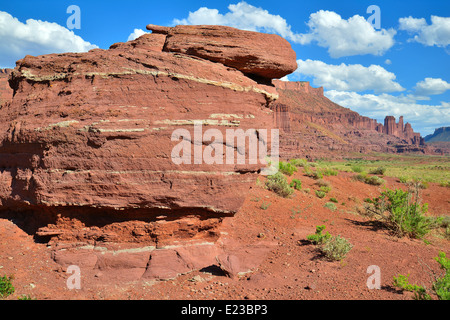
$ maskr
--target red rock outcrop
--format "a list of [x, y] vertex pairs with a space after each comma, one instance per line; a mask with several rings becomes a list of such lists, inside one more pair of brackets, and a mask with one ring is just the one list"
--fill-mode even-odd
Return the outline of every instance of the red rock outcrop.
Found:
[[[294, 70], [295, 54], [286, 40], [278, 36], [237, 30], [232, 28], [200, 26], [194, 27], [160, 28], [133, 41], [114, 44], [107, 50], [95, 49], [85, 53], [50, 54], [36, 57], [28, 56], [18, 61], [8, 80], [15, 96], [0, 109], [0, 205], [4, 214], [10, 214], [29, 232], [55, 245], [54, 258], [63, 264], [83, 256], [86, 266], [101, 269], [136, 269], [138, 273], [150, 278], [168, 277], [207, 265], [218, 254], [214, 248], [200, 264], [195, 253], [183, 255], [180, 251], [165, 249], [167, 244], [181, 246], [191, 241], [192, 252], [203, 252], [204, 244], [212, 244], [220, 238], [218, 227], [224, 217], [231, 216], [240, 208], [263, 163], [249, 163], [249, 142], [242, 148], [236, 146], [233, 141], [219, 141], [235, 129], [270, 146], [270, 133], [267, 138], [257, 130], [274, 128], [271, 104], [279, 95], [273, 86], [262, 84], [274, 77], [280, 77]], [[116, 253], [100, 258], [92, 247], [99, 243], [122, 243], [132, 250], [143, 252], [119, 257]], [[198, 41], [216, 48], [216, 53], [208, 55], [196, 45]], [[220, 247], [220, 255], [224, 266], [229, 254]], [[242, 154], [246, 156], [243, 163], [236, 161]], [[202, 135], [211, 128], [209, 138]], [[110, 246], [115, 253], [118, 246]]]
[[181, 25], [162, 31], [152, 25], [146, 27], [157, 32], [167, 33], [167, 38], [164, 47], [164, 51], [182, 53], [197, 56], [212, 61], [218, 62], [226, 66], [235, 68], [246, 74], [252, 75], [268, 79], [280, 78], [295, 71], [297, 67], [295, 50], [293, 51], [288, 41], [277, 35], [271, 34], [263, 34], [255, 32], [239, 30], [231, 27], [217, 26], [201, 26]]
[[[38, 235], [68, 241], [75, 239], [94, 241], [138, 236], [152, 243], [168, 242], [183, 239], [217, 239], [216, 227], [222, 217], [234, 214], [240, 207], [257, 173], [265, 164], [248, 162], [248, 148], [243, 150], [224, 142], [214, 141], [220, 135], [226, 138], [229, 129], [240, 129], [256, 140], [263, 139], [270, 145], [270, 137], [261, 136], [256, 129], [273, 129], [273, 118], [270, 103], [279, 96], [274, 87], [259, 83], [230, 65], [235, 57], [242, 66], [239, 51], [259, 58], [251, 61], [249, 73], [266, 70], [265, 77], [273, 77], [280, 64], [271, 65], [267, 48], [256, 45], [261, 43], [293, 52], [281, 37], [252, 33], [253, 42], [245, 46], [250, 33], [225, 27], [220, 39], [225, 43], [228, 34], [240, 49], [222, 52], [228, 66], [192, 51], [172, 52], [163, 33], [147, 34], [133, 41], [115, 44], [108, 50], [95, 49], [85, 53], [51, 54], [37, 57], [27, 56], [18, 62], [8, 81], [15, 92], [12, 101], [0, 110], [0, 203], [3, 209], [22, 208], [23, 212], [42, 211], [41, 221], [33, 224]], [[140, 232], [125, 226], [110, 230], [103, 228], [94, 232], [83, 232], [67, 223], [66, 219], [81, 222], [80, 226], [96, 225], [98, 219], [112, 223], [129, 219], [146, 220]], [[216, 148], [233, 157], [231, 162], [206, 163], [205, 159], [198, 159], [215, 152]], [[173, 29], [173, 39], [183, 39], [190, 44], [189, 35], [181, 29]], [[184, 163], [173, 161], [173, 151], [176, 146], [183, 148]], [[208, 129], [214, 129], [214, 135], [202, 142], [201, 135]], [[220, 31], [220, 27], [211, 27], [205, 38], [211, 42], [211, 35]], [[235, 160], [244, 150], [247, 157], [242, 165]], [[286, 52], [284, 60], [291, 56], [290, 66], [295, 64], [295, 55]], [[198, 30], [191, 27], [195, 40], [202, 36]], [[202, 132], [196, 132], [194, 124], [201, 125]], [[183, 226], [182, 217], [190, 217]]]
[[9, 85], [8, 80], [9, 75], [12, 71], [12, 69], [0, 69], [0, 106], [4, 103], [11, 100], [13, 92]]

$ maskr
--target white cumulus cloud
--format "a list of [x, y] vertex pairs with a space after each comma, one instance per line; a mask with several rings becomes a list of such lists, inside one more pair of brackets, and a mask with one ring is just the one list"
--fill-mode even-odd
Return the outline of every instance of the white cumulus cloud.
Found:
[[322, 86], [329, 90], [354, 91], [359, 91], [372, 90], [377, 93], [382, 92], [396, 92], [405, 90], [400, 84], [395, 81], [396, 77], [394, 73], [390, 72], [378, 65], [371, 65], [367, 67], [357, 64], [346, 64], [342, 63], [338, 65], [327, 64], [321, 61], [309, 59], [305, 60], [297, 59], [298, 68], [295, 73], [308, 76], [313, 77], [313, 84], [317, 86]]
[[55, 23], [45, 21], [30, 19], [23, 23], [8, 13], [0, 10], [0, 66], [7, 67], [12, 67], [17, 60], [21, 59], [26, 55], [39, 55], [52, 53], [73, 52], [84, 52], [98, 47], [84, 40], [79, 36], [75, 35], [74, 32]]
[[298, 36], [298, 42], [302, 44], [307, 44], [315, 41], [319, 46], [327, 48], [331, 57], [336, 58], [347, 56], [371, 54], [374, 55], [382, 55], [395, 44], [394, 37], [396, 31], [392, 28], [387, 30], [383, 29], [377, 31], [363, 16], [356, 15], [348, 19], [344, 19], [338, 14], [332, 11], [321, 10], [310, 15], [310, 18], [307, 24], [310, 29], [310, 33], [304, 34]]
[[424, 18], [414, 18], [410, 16], [409, 17], [401, 18], [399, 20], [399, 30], [407, 31], [414, 35], [412, 39], [411, 37], [408, 41], [412, 41], [420, 43], [426, 46], [430, 46], [445, 47], [450, 44], [450, 17], [431, 16], [431, 24], [429, 25]]
[[440, 78], [430, 78], [428, 77], [423, 80], [417, 83], [415, 87], [416, 93], [418, 95], [428, 96], [429, 95], [436, 95], [441, 94], [448, 90], [450, 90], [450, 83]]
[[141, 29], [134, 29], [134, 30], [129, 36], [127, 40], [128, 41], [134, 40], [143, 35], [148, 33]]

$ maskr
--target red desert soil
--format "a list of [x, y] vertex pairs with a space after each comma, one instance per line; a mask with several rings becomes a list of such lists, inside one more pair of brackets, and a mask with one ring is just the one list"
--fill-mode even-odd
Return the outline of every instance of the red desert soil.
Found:
[[[316, 198], [314, 191], [318, 189], [313, 179], [303, 176], [301, 170], [288, 179], [298, 178], [303, 181], [303, 189], [310, 188], [310, 193], [296, 191], [291, 199], [281, 198], [262, 187], [265, 178], [261, 177], [250, 191], [242, 208], [233, 218], [225, 218], [222, 232], [227, 232], [229, 237], [243, 244], [274, 241], [278, 244], [265, 258], [259, 267], [251, 273], [233, 279], [213, 270], [197, 271], [165, 281], [104, 282], [102, 272], [81, 276], [81, 289], [68, 290], [65, 283], [70, 275], [51, 259], [47, 244], [35, 243], [32, 237], [20, 229], [11, 221], [0, 218], [0, 275], [13, 275], [15, 291], [7, 300], [16, 300], [23, 294], [36, 299], [205, 299], [364, 299], [407, 300], [412, 298], [412, 294], [398, 290], [392, 286], [393, 275], [410, 274], [410, 281], [431, 288], [432, 272], [441, 273], [437, 263], [434, 259], [440, 250], [449, 254], [449, 240], [435, 235], [427, 235], [428, 245], [422, 240], [394, 237], [384, 229], [373, 228], [367, 219], [357, 213], [357, 208], [363, 207], [363, 199], [379, 195], [383, 188], [353, 181], [350, 173], [340, 172], [338, 176], [323, 178], [331, 183], [332, 189], [324, 199]], [[345, 259], [339, 262], [330, 262], [321, 257], [314, 246], [305, 242], [307, 235], [314, 233], [316, 225], [326, 225], [326, 230], [333, 235], [339, 234], [351, 242], [354, 246]], [[422, 191], [423, 202], [429, 202], [429, 215], [448, 215], [450, 207], [450, 189], [431, 183], [428, 188]], [[369, 289], [366, 284], [369, 276], [366, 269], [372, 265], [379, 266], [381, 273], [381, 289]], [[333, 212], [323, 206], [332, 197], [338, 199], [337, 210]], [[385, 177], [387, 188], [405, 188], [395, 179]], [[263, 203], [270, 206], [265, 210], [260, 207]]]

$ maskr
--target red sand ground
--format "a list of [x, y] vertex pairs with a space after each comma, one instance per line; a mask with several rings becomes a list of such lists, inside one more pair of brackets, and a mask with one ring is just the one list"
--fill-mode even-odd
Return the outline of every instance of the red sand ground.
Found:
[[[301, 170], [293, 175], [303, 181], [303, 189], [310, 188], [310, 193], [296, 191], [291, 199], [284, 199], [261, 187], [264, 177], [251, 190], [242, 209], [232, 218], [225, 218], [222, 231], [242, 243], [253, 243], [263, 241], [275, 241], [279, 244], [267, 256], [258, 269], [240, 278], [232, 279], [220, 274], [197, 271], [180, 276], [174, 280], [149, 282], [137, 281], [126, 283], [104, 283], [101, 273], [91, 277], [82, 277], [81, 290], [68, 290], [65, 283], [69, 275], [50, 258], [50, 248], [45, 244], [34, 243], [33, 238], [10, 221], [0, 218], [0, 275], [13, 275], [15, 291], [7, 300], [15, 300], [23, 294], [36, 299], [218, 299], [357, 299], [373, 300], [378, 299], [392, 300], [412, 299], [412, 293], [399, 291], [391, 285], [393, 277], [399, 274], [410, 274], [410, 281], [431, 288], [432, 272], [442, 273], [434, 259], [440, 250], [449, 255], [450, 241], [432, 234], [427, 236], [428, 244], [421, 240], [394, 237], [384, 229], [373, 228], [366, 218], [357, 213], [357, 208], [361, 208], [365, 198], [378, 196], [384, 188], [353, 181], [350, 173], [340, 172], [338, 176], [323, 178], [331, 183], [332, 189], [324, 199], [316, 198], [314, 191], [318, 189], [313, 179], [303, 176]], [[354, 246], [345, 259], [339, 262], [331, 262], [320, 256], [314, 245], [305, 242], [306, 236], [315, 232], [316, 225], [326, 225], [326, 230], [333, 235], [339, 234], [351, 242]], [[428, 188], [422, 191], [423, 202], [429, 203], [429, 213], [433, 215], [448, 215], [450, 211], [450, 189], [431, 183]], [[379, 266], [381, 273], [381, 289], [368, 289], [366, 283], [369, 276], [366, 269], [372, 265]], [[338, 198], [337, 210], [333, 212], [323, 206], [332, 197]], [[387, 188], [405, 187], [394, 179], [385, 177]], [[270, 205], [266, 210], [260, 209], [263, 202]]]

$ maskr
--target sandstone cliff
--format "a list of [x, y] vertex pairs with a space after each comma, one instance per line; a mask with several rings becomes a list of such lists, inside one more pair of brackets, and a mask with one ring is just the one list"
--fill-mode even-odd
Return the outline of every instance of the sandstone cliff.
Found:
[[370, 151], [387, 152], [433, 152], [430, 148], [425, 147], [420, 134], [413, 131], [410, 124], [403, 125], [403, 116], [397, 125], [393, 116], [386, 116], [385, 125], [379, 123], [374, 119], [362, 116], [351, 110], [335, 104], [323, 95], [323, 88], [312, 88], [308, 82], [288, 82], [273, 80], [279, 94], [279, 99], [272, 105], [276, 124], [283, 132], [280, 143], [283, 157], [291, 157], [302, 156], [311, 158], [328, 157], [343, 157], [350, 152], [365, 153]]

